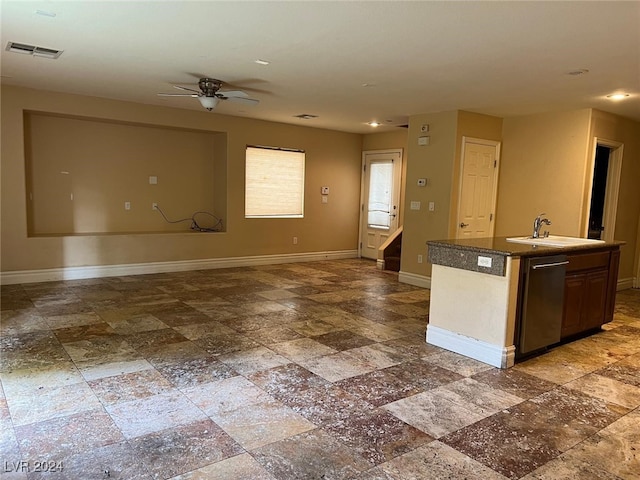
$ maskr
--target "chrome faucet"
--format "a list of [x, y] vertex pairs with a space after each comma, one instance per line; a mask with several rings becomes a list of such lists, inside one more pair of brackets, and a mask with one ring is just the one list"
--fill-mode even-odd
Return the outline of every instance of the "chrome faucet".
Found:
[[[543, 224], [547, 225], [551, 225], [551, 221], [546, 218], [542, 216], [547, 214], [543, 213], [542, 213], [536, 217], [533, 224], [533, 229], [532, 238], [539, 238], [539, 233], [540, 229]], [[548, 236], [548, 232], [547, 232], [545, 236]]]

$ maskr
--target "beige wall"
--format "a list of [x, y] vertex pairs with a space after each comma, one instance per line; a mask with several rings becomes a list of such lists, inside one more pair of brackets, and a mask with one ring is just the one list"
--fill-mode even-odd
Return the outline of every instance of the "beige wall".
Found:
[[[640, 244], [638, 236], [640, 213], [640, 122], [636, 122], [597, 110], [593, 110], [592, 115], [589, 149], [588, 170], [593, 170], [593, 141], [595, 137], [601, 140], [609, 140], [623, 144], [623, 155], [614, 238], [626, 242], [621, 251], [621, 263], [619, 279], [629, 279], [638, 275], [640, 250]], [[591, 188], [587, 181], [586, 188]]]
[[637, 246], [637, 224], [640, 211], [640, 198], [637, 187], [640, 183], [640, 124], [612, 115], [588, 109], [552, 113], [504, 119], [502, 159], [499, 182], [496, 236], [527, 235], [531, 233], [533, 218], [544, 211], [553, 223], [548, 229], [552, 234], [583, 237], [589, 185], [593, 165], [593, 136], [624, 143], [623, 166], [615, 234], [615, 239], [627, 242], [627, 246], [622, 249], [619, 280], [629, 280], [635, 276], [634, 263]]
[[[408, 144], [408, 158], [405, 193], [405, 208], [403, 228], [401, 271], [418, 275], [431, 275], [426, 260], [426, 240], [449, 238], [449, 223], [455, 163], [458, 112], [454, 111], [411, 116], [409, 121]], [[429, 124], [430, 145], [424, 146], [418, 145], [418, 137], [422, 136], [421, 125]], [[411, 201], [419, 201], [421, 205], [420, 210], [410, 210]], [[427, 178], [427, 184], [424, 188], [417, 186], [418, 178]], [[427, 209], [429, 202], [435, 202], [435, 210], [431, 212]], [[418, 255], [422, 255], [424, 263], [418, 264]]]
[[[412, 116], [409, 124], [407, 181], [405, 201], [405, 212], [401, 271], [418, 275], [430, 275], [430, 266], [426, 261], [426, 240], [453, 238], [456, 232], [456, 224], [462, 139], [466, 137], [501, 141], [502, 118], [462, 111], [452, 111], [433, 114]], [[418, 146], [418, 137], [425, 135], [420, 128], [425, 124], [429, 125], [430, 144], [426, 146]], [[421, 201], [421, 210], [409, 210], [410, 201]], [[427, 187], [417, 187], [418, 178], [428, 178]], [[435, 208], [433, 212], [428, 211], [429, 202], [435, 202]], [[418, 255], [423, 255], [424, 264], [417, 263]]]
[[[401, 271], [418, 275], [430, 276], [430, 264], [417, 264], [417, 255], [425, 253], [425, 241], [432, 239], [453, 238], [455, 234], [462, 136], [502, 141], [495, 232], [496, 236], [530, 235], [534, 217], [544, 211], [552, 221], [551, 234], [582, 237], [591, 171], [593, 167], [593, 136], [624, 143], [624, 151], [615, 239], [628, 243], [622, 250], [619, 279], [628, 283], [636, 276], [639, 268], [638, 221], [640, 214], [640, 198], [637, 187], [640, 183], [640, 124], [612, 115], [589, 109], [576, 110], [502, 119], [468, 112], [445, 112], [411, 117], [409, 126], [402, 265]], [[418, 137], [422, 135], [419, 127], [429, 123], [431, 145], [418, 147]], [[422, 177], [428, 178], [427, 188], [416, 187], [416, 180]], [[422, 210], [410, 210], [410, 201], [421, 201]], [[437, 204], [434, 213], [427, 210], [429, 200]]]
[[588, 148], [588, 134], [590, 118], [590, 109], [510, 118], [504, 119], [502, 159], [499, 179], [496, 236], [526, 235], [531, 233], [533, 219], [544, 211], [552, 222], [549, 231], [557, 235], [581, 236], [581, 215], [583, 200], [583, 187], [586, 176], [586, 163]]
[[[361, 135], [246, 119], [204, 112], [145, 105], [2, 86], [1, 123], [1, 195], [1, 267], [2, 271], [15, 271], [54, 268], [65, 266], [107, 265], [276, 254], [355, 250], [357, 246], [360, 172], [362, 141]], [[27, 237], [24, 131], [24, 110], [158, 126], [227, 133], [227, 144], [216, 140], [216, 150], [226, 149], [228, 161], [226, 165], [227, 203], [226, 233], [190, 233], [87, 235], [31, 238]], [[305, 219], [244, 219], [244, 154], [247, 143], [304, 149], [306, 153]], [[321, 203], [320, 186], [330, 186], [331, 193], [328, 205]], [[298, 245], [292, 245], [292, 236], [298, 236]]]
[[[183, 231], [191, 226], [191, 220], [175, 223], [166, 222], [159, 212], [152, 210], [152, 203], [157, 203], [163, 212], [173, 221], [191, 218], [195, 212], [205, 211], [226, 219], [226, 212], [214, 203], [214, 184], [223, 189], [222, 196], [226, 197], [226, 184], [225, 171], [215, 172], [215, 163], [226, 163], [226, 152], [222, 152], [222, 162], [216, 161], [215, 133], [100, 121], [84, 118], [55, 116], [28, 112], [25, 116], [25, 139], [29, 235]], [[200, 214], [195, 219], [202, 226], [215, 224], [213, 218]], [[149, 184], [149, 176], [156, 176], [158, 184]], [[131, 208], [126, 211], [124, 202], [129, 202]], [[225, 182], [216, 182], [218, 174]]]
[[461, 169], [462, 167], [462, 147], [463, 137], [501, 142], [503, 119], [499, 117], [484, 115], [463, 111], [458, 111], [458, 123], [456, 143], [456, 150], [453, 175], [453, 185], [449, 236], [453, 238], [457, 235], [457, 219]]

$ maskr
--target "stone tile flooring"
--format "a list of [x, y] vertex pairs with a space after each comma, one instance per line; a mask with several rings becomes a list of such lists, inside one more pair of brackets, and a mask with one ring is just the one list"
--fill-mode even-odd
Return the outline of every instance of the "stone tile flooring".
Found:
[[0, 479], [283, 479], [640, 479], [640, 291], [619, 291], [615, 321], [595, 335], [558, 348], [504, 371], [424, 343], [430, 291], [399, 283], [395, 274], [379, 272], [372, 261], [346, 260], [19, 285], [2, 287], [0, 390]]

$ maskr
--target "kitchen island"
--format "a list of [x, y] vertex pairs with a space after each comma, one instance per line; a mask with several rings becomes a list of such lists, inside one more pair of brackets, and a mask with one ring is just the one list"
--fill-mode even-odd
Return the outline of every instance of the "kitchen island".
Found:
[[[582, 240], [579, 244], [559, 242], [564, 246], [533, 245], [502, 237], [483, 238], [428, 241], [428, 257], [432, 265], [430, 308], [426, 337], [427, 342], [501, 368], [509, 368], [519, 358], [538, 353], [556, 344], [600, 329], [601, 325], [612, 320], [615, 300], [620, 247], [624, 243]], [[554, 237], [561, 241], [570, 237]]]

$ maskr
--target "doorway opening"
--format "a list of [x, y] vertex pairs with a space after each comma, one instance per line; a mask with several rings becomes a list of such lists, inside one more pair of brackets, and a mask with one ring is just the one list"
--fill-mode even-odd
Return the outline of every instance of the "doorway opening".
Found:
[[604, 229], [604, 209], [609, 163], [611, 148], [603, 145], [597, 145], [594, 163], [594, 170], [591, 194], [591, 200], [589, 218], [588, 238], [600, 240]]
[[378, 248], [397, 230], [399, 222], [399, 212], [400, 190], [402, 171], [402, 149], [370, 151], [363, 152], [363, 172], [361, 182], [361, 205], [359, 241], [359, 252], [361, 257], [373, 259], [378, 259]]
[[589, 213], [586, 236], [590, 239], [613, 241], [614, 237], [622, 159], [623, 144], [617, 142], [596, 138], [594, 140], [593, 168], [589, 204]]

